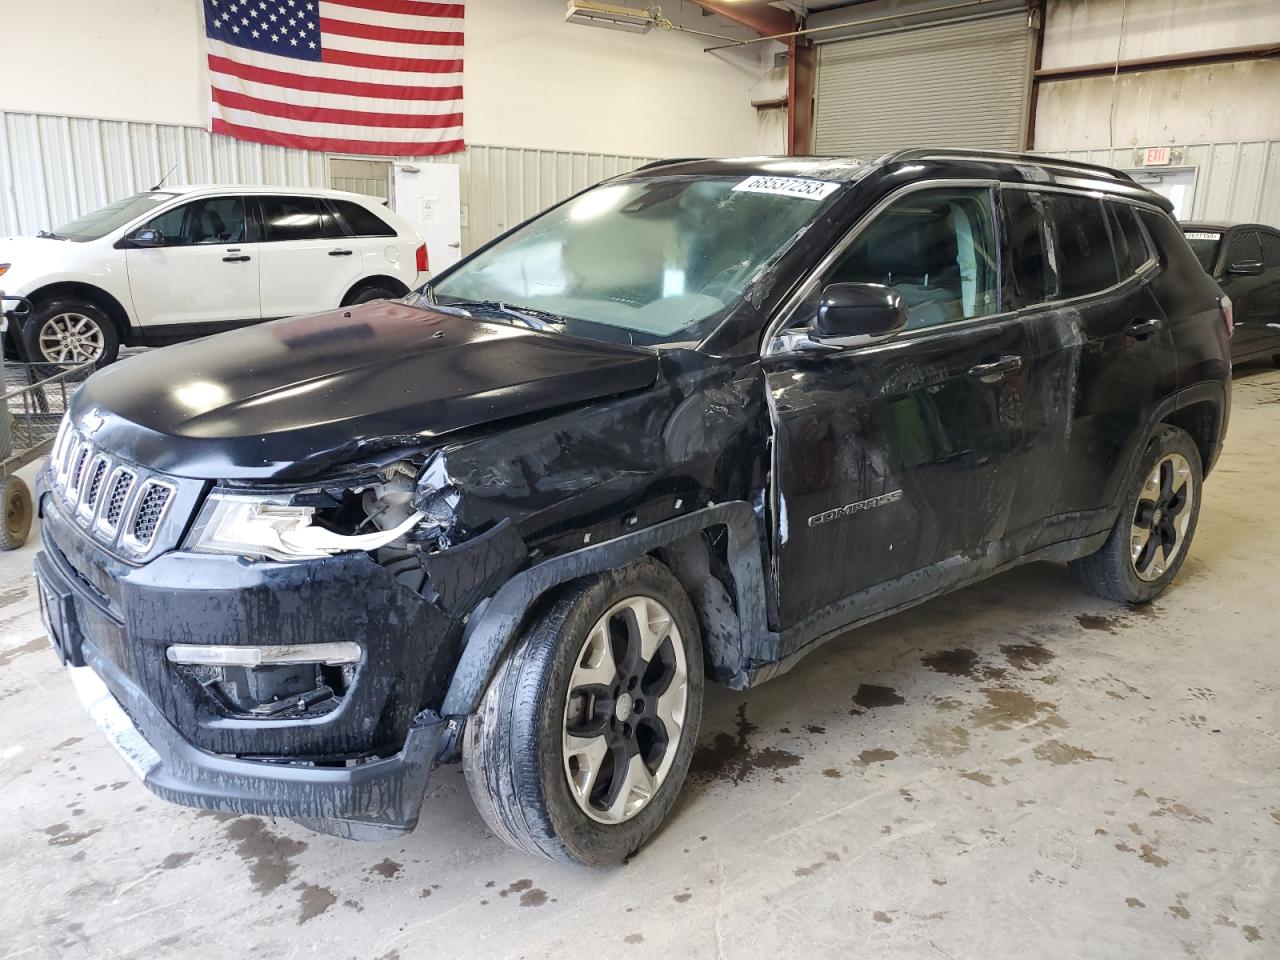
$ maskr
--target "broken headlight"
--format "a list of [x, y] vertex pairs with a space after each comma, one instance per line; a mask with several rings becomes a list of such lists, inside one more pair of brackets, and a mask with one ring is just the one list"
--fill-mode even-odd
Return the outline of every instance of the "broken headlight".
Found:
[[395, 527], [365, 533], [343, 534], [315, 523], [316, 507], [293, 504], [289, 495], [255, 495], [214, 491], [209, 496], [186, 542], [186, 548], [194, 551], [283, 560], [319, 559], [343, 552], [375, 550], [407, 534], [424, 516], [415, 511]]

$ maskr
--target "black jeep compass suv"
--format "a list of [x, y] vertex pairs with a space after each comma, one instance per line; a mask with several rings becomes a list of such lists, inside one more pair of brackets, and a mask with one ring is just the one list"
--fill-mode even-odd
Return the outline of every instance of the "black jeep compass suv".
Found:
[[1229, 304], [1198, 264], [1163, 200], [1113, 170], [1027, 156], [917, 149], [867, 163], [818, 157], [657, 163], [582, 192], [500, 237], [408, 297], [277, 322], [147, 354], [98, 373], [78, 392], [42, 478], [43, 548], [35, 563], [48, 632], [94, 716], [154, 793], [181, 804], [286, 817], [349, 838], [379, 838], [414, 827], [432, 766], [460, 758], [477, 805], [498, 835], [533, 854], [586, 863], [616, 862], [637, 848], [667, 815], [691, 763], [707, 678], [740, 690], [783, 672], [827, 638], [1028, 560], [1066, 561], [1090, 590], [1136, 604], [1163, 592], [1185, 559], [1229, 416]]

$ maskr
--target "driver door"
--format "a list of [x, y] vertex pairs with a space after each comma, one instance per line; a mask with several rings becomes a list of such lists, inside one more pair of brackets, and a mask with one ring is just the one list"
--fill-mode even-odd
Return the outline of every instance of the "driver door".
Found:
[[996, 216], [991, 188], [959, 186], [912, 191], [886, 206], [817, 279], [787, 322], [792, 327], [812, 324], [820, 291], [830, 283], [857, 282], [891, 285], [904, 297], [910, 319], [906, 329], [889, 340], [827, 352], [791, 348], [795, 342], [783, 336], [767, 346], [764, 363], [775, 419], [774, 500], [774, 568], [785, 654], [822, 632], [941, 590], [966, 576], [982, 552], [995, 550], [1006, 529], [1015, 483], [1023, 409], [1029, 393], [1022, 359], [1029, 352], [1022, 320], [1001, 311]]
[[252, 225], [247, 221], [245, 199], [239, 195], [200, 198], [163, 212], [139, 228], [161, 232], [164, 246], [127, 249], [125, 258], [135, 315], [147, 333], [164, 338], [166, 327], [251, 322], [261, 318], [259, 284], [259, 244], [253, 241]]

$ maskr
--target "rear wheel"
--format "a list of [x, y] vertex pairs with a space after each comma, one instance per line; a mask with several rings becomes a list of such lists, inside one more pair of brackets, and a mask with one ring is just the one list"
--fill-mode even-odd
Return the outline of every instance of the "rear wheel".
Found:
[[3, 517], [0, 526], [0, 550], [7, 551], [17, 549], [26, 543], [31, 528], [33, 513], [33, 504], [29, 486], [18, 476], [9, 476], [0, 481], [0, 509], [3, 509]]
[[654, 560], [645, 559], [571, 585], [537, 617], [496, 672], [477, 713], [469, 719], [462, 753], [469, 789], [483, 817], [496, 834], [515, 847], [549, 859], [593, 865], [617, 863], [639, 848], [662, 823], [682, 786], [694, 748], [701, 715], [703, 688], [702, 654], [697, 622], [683, 589], [668, 570]]
[[383, 299], [396, 299], [404, 295], [390, 287], [382, 284], [374, 284], [358, 288], [348, 295], [342, 306], [352, 306]]
[[1086, 588], [1100, 596], [1132, 604], [1146, 603], [1163, 593], [1185, 560], [1198, 520], [1203, 479], [1200, 453], [1188, 433], [1170, 425], [1160, 425], [1144, 453], [1137, 476], [1106, 543], [1098, 552], [1070, 563], [1071, 570]]
[[93, 360], [101, 368], [117, 359], [119, 347], [119, 335], [113, 323], [103, 310], [89, 301], [71, 297], [55, 297], [35, 309], [25, 323], [25, 335], [32, 362], [74, 366]]

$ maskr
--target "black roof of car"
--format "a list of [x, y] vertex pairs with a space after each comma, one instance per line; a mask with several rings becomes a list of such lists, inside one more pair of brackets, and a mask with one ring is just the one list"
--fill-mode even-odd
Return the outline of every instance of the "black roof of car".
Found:
[[686, 158], [655, 161], [627, 174], [625, 178], [665, 175], [712, 176], [740, 176], [763, 175], [806, 177], [840, 181], [858, 180], [873, 168], [895, 173], [895, 168], [919, 166], [924, 177], [973, 178], [992, 179], [1008, 182], [1068, 186], [1099, 191], [1151, 203], [1171, 213], [1174, 207], [1168, 199], [1137, 184], [1127, 173], [1100, 165], [1039, 155], [968, 149], [920, 148], [893, 152], [873, 160], [861, 160], [849, 157], [782, 156], [719, 159], [707, 158]]

